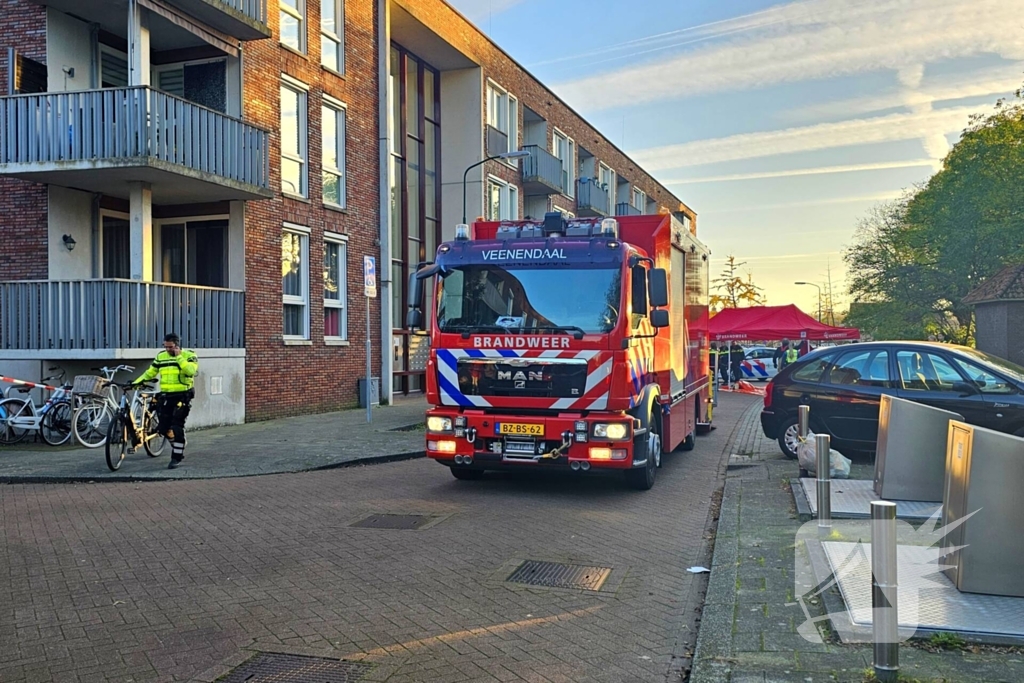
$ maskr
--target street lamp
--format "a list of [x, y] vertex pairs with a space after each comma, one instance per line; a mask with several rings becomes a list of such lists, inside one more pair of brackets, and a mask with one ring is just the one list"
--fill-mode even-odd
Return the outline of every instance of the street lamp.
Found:
[[795, 282], [794, 285], [805, 285], [814, 286], [818, 291], [818, 320], [820, 324], [822, 318], [821, 309], [821, 288], [814, 283], [808, 282]]
[[496, 160], [503, 160], [523, 158], [529, 156], [530, 152], [526, 150], [511, 151], [486, 158], [479, 162], [475, 163], [467, 168], [464, 173], [463, 184], [463, 211], [462, 224], [467, 224], [466, 191], [466, 184], [469, 171], [489, 161]]

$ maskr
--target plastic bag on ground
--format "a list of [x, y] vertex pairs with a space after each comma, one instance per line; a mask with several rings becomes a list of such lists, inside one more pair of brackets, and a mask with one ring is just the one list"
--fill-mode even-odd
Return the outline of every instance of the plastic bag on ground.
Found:
[[[817, 459], [815, 439], [815, 434], [810, 431], [805, 439], [801, 440], [797, 447], [798, 462], [800, 468], [807, 471], [809, 475], [816, 476]], [[830, 477], [834, 479], [848, 479], [852, 462], [836, 450], [830, 448]]]

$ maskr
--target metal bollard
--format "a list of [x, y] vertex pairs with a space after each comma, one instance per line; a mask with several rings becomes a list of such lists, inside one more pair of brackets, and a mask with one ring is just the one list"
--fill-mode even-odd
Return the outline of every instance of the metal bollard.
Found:
[[816, 477], [818, 524], [819, 532], [824, 530], [831, 531], [831, 523], [830, 474], [830, 437], [826, 434], [818, 434], [815, 439], [816, 455]]
[[798, 433], [801, 439], [806, 439], [809, 432], [809, 420], [810, 406], [806, 405], [798, 405]]
[[871, 504], [871, 552], [872, 574], [872, 616], [874, 651], [873, 665], [876, 678], [881, 682], [888, 683], [898, 681], [899, 655], [897, 557], [896, 528], [896, 503], [874, 500]]

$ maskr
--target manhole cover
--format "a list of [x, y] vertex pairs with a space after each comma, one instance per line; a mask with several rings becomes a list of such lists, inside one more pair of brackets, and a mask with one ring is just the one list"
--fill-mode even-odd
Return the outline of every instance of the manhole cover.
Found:
[[508, 577], [507, 581], [517, 583], [539, 586], [591, 590], [596, 591], [600, 589], [612, 570], [608, 568], [576, 565], [537, 561], [525, 561]]
[[421, 528], [435, 520], [435, 517], [427, 515], [374, 514], [349, 525], [358, 528], [391, 529], [414, 530]]
[[260, 653], [234, 670], [224, 678], [220, 679], [221, 683], [355, 683], [371, 670], [371, 665], [323, 658], [269, 653]]

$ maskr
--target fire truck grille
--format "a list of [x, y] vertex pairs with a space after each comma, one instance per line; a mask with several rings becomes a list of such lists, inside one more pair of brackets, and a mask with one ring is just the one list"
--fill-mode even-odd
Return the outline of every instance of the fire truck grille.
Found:
[[583, 396], [586, 386], [588, 368], [585, 361], [575, 363], [541, 364], [506, 363], [472, 360], [461, 360], [458, 364], [459, 391], [468, 396], [492, 396], [546, 398], [579, 398]]

